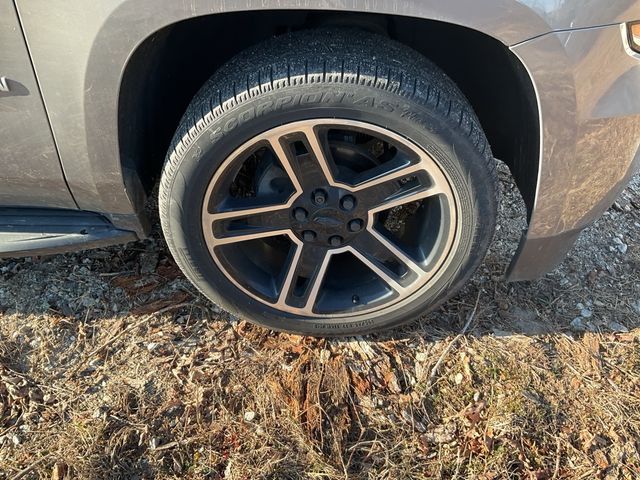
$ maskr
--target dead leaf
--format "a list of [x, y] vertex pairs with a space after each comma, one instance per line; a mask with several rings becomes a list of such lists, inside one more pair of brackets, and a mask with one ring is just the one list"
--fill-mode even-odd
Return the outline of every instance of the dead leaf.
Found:
[[599, 449], [598, 449], [593, 452], [593, 454], [594, 460], [601, 470], [604, 470], [609, 467], [610, 464], [607, 455], [603, 450]]

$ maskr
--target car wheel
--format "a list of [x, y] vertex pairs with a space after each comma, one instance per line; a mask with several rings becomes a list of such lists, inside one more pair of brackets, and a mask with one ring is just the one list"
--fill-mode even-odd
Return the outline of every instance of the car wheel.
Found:
[[302, 31], [278, 37], [245, 51], [221, 68], [197, 94], [183, 117], [166, 160], [161, 180], [159, 205], [163, 230], [170, 250], [184, 273], [207, 297], [234, 314], [273, 329], [315, 335], [353, 335], [391, 327], [420, 316], [444, 301], [463, 285], [483, 259], [493, 234], [497, 210], [495, 164], [488, 144], [471, 106], [453, 83], [440, 69], [416, 52], [385, 37], [356, 30], [334, 29]]

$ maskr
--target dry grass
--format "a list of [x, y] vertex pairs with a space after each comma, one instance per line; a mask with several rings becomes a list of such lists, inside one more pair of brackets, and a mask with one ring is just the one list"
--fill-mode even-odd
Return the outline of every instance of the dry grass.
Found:
[[[454, 337], [429, 342], [429, 333], [414, 329], [405, 336], [370, 342], [360, 339], [328, 341], [271, 333], [243, 322], [231, 326], [183, 308], [150, 319], [136, 328], [125, 329], [132, 319], [104, 319], [93, 334], [83, 323], [73, 324], [54, 318], [28, 319], [31, 345], [4, 337], [8, 329], [26, 335], [22, 318], [5, 316], [0, 348], [0, 391], [2, 436], [21, 442], [1, 449], [0, 465], [7, 479], [33, 464], [26, 477], [49, 477], [53, 469], [72, 478], [323, 478], [534, 478], [638, 478], [640, 474], [640, 329], [621, 334], [588, 333], [578, 337], [562, 334], [502, 337], [465, 335], [448, 350], [434, 382], [430, 381], [431, 371]], [[57, 346], [73, 335], [75, 346], [61, 355]]]

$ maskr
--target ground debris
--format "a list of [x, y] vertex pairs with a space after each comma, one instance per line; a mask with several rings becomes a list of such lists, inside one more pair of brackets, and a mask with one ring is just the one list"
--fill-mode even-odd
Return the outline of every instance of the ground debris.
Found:
[[383, 479], [412, 478], [543, 479], [640, 478], [640, 216], [640, 177], [635, 177], [618, 205], [580, 236], [575, 248], [556, 270], [538, 281], [508, 285], [499, 280], [519, 241], [526, 214], [505, 166], [499, 163], [502, 198], [500, 226], [490, 253], [467, 287], [436, 311], [396, 331], [367, 337], [325, 340], [271, 332], [224, 313], [197, 293], [180, 272], [163, 243], [157, 226], [151, 240], [120, 247], [43, 258], [0, 261], [0, 478], [202, 478]]

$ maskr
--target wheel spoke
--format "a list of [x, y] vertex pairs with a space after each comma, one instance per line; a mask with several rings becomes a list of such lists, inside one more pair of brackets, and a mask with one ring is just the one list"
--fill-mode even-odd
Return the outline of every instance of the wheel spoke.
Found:
[[298, 169], [297, 162], [292, 162], [293, 153], [289, 149], [285, 150], [285, 148], [281, 142], [282, 135], [276, 135], [270, 136], [267, 139], [276, 156], [282, 165], [289, 178], [292, 182], [297, 193], [301, 193], [303, 190], [300, 180], [300, 175], [297, 171]]
[[377, 233], [368, 230], [362, 232], [353, 244], [353, 253], [367, 266], [392, 288], [399, 293], [404, 293], [419, 276], [425, 273], [423, 269], [390, 241]]
[[[327, 153], [319, 141], [318, 134], [312, 126], [306, 126], [301, 129], [302, 133], [304, 134], [311, 149], [310, 153], [315, 161], [321, 172], [323, 181], [325, 181], [329, 184], [335, 184], [329, 163], [330, 159]], [[318, 183], [318, 177], [314, 176], [311, 180]], [[314, 172], [315, 175], [320, 172]]]
[[206, 217], [212, 233], [215, 244], [219, 245], [290, 233], [289, 209], [287, 205], [271, 205], [255, 207], [246, 207], [246, 201], [237, 201], [235, 207], [219, 213], [208, 213]]
[[396, 194], [385, 197], [387, 198], [382, 198], [378, 205], [371, 209], [369, 213], [373, 213], [389, 209], [409, 203], [422, 200], [431, 197], [442, 194], [445, 192], [437, 186], [432, 187], [423, 187], [407, 189], [406, 191], [401, 191]]
[[370, 207], [371, 213], [392, 208], [397, 206], [416, 201], [429, 197], [445, 193], [437, 179], [432, 178], [420, 165], [412, 165], [376, 177], [360, 185], [354, 189], [358, 196], [365, 198]]
[[[321, 184], [334, 184], [329, 163], [329, 158], [319, 140], [316, 132], [312, 126], [302, 126], [296, 132], [280, 136], [273, 136], [268, 138], [271, 146], [277, 156], [280, 160], [289, 176], [299, 192], [308, 189], [312, 189]], [[296, 144], [304, 145], [297, 149]]]
[[282, 286], [277, 304], [281, 309], [295, 308], [308, 312], [312, 312], [326, 272], [330, 257], [327, 249], [309, 245], [299, 244], [294, 253]]

